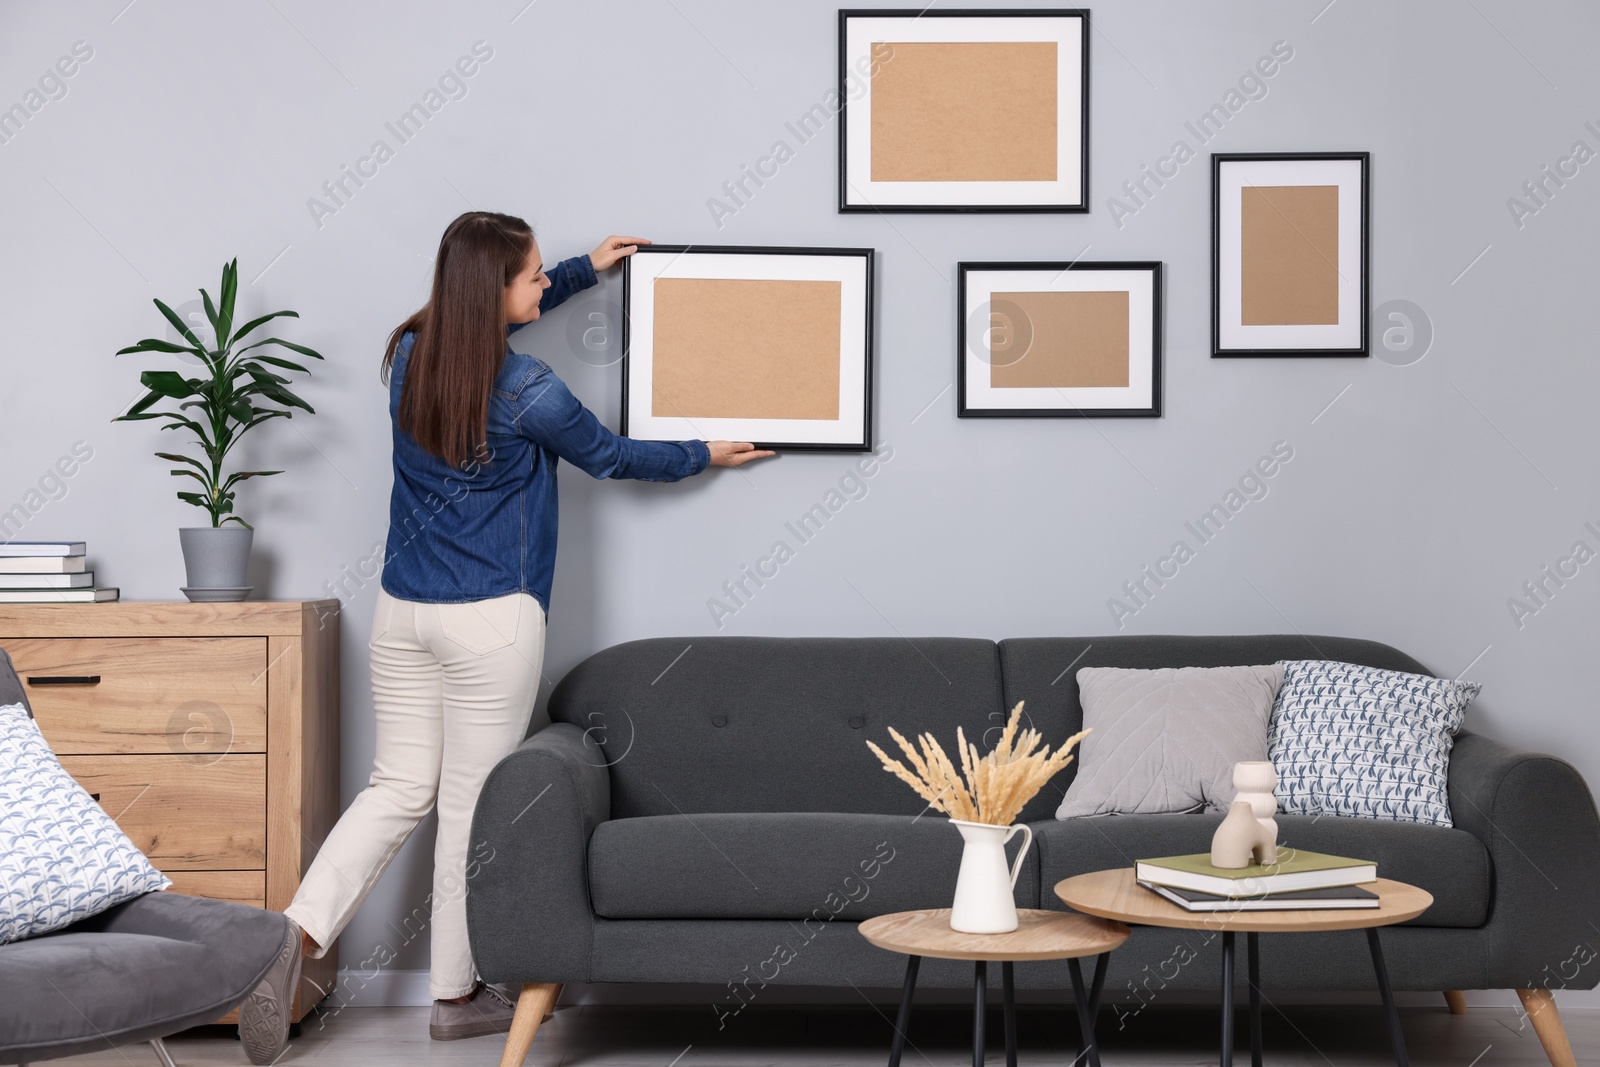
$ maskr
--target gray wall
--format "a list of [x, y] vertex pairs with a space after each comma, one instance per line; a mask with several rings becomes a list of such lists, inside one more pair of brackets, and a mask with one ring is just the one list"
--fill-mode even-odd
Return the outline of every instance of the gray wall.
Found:
[[[244, 5], [108, 0], [90, 5], [0, 4], [0, 106], [10, 107], [80, 40], [94, 53], [0, 150], [5, 325], [0, 506], [40, 504], [19, 537], [88, 539], [96, 570], [130, 599], [174, 598], [183, 576], [174, 528], [199, 516], [174, 500], [154, 429], [108, 421], [138, 394], [137, 370], [161, 361], [111, 353], [161, 328], [149, 299], [187, 300], [237, 254], [244, 311], [300, 310], [285, 334], [330, 356], [304, 391], [319, 415], [266, 426], [245, 449], [248, 460], [290, 472], [246, 491], [243, 511], [259, 525], [258, 587], [274, 597], [313, 596], [361, 567], [385, 534], [390, 444], [377, 365], [385, 333], [422, 301], [441, 228], [468, 206], [521, 214], [536, 225], [548, 260], [585, 252], [611, 231], [682, 242], [874, 245], [880, 253], [876, 437], [894, 450], [866, 488], [718, 631], [706, 604], [847, 473], [855, 456], [795, 455], [677, 485], [599, 484], [568, 468], [546, 674], [556, 679], [582, 657], [614, 642], [660, 634], [1101, 634], [1115, 629], [1108, 603], [1279, 440], [1293, 446], [1293, 461], [1125, 625], [1124, 633], [1301, 631], [1376, 637], [1486, 685], [1470, 725], [1600, 773], [1592, 694], [1600, 683], [1600, 562], [1585, 566], [1519, 627], [1507, 602], [1581, 540], [1600, 550], [1600, 501], [1587, 434], [1600, 381], [1591, 308], [1600, 163], [1586, 165], [1519, 227], [1506, 202], [1581, 140], [1600, 151], [1600, 80], [1591, 57], [1600, 11], [1588, 3], [1334, 1], [1093, 4], [1091, 213], [1086, 216], [839, 216], [834, 132], [800, 147], [784, 126], [823, 98], [835, 79], [835, 3], [632, 2], [327, 5], [296, 0]], [[1363, 360], [1214, 361], [1208, 358], [1209, 151], [1367, 149], [1373, 154], [1373, 305], [1409, 300], [1432, 322], [1432, 349]], [[1161, 420], [955, 420], [953, 270], [958, 259], [1079, 257], [1167, 263], [1166, 412]], [[618, 416], [619, 369], [572, 339], [621, 292], [615, 275], [514, 340], [548, 360], [611, 426]], [[373, 739], [364, 655], [375, 583], [344, 582], [343, 791], [346, 801], [366, 782]], [[406, 849], [345, 936], [345, 962], [360, 962], [426, 894], [432, 823]], [[1294, 57], [1203, 147], [1184, 129], [1280, 40]], [[480, 40], [493, 54], [404, 146], [385, 129]], [[1202, 154], [1118, 227], [1107, 200], [1183, 137]], [[797, 156], [719, 230], [706, 201], [784, 138]], [[397, 151], [337, 212], [315, 219], [307, 201], [381, 139]], [[59, 483], [47, 472], [81, 440], [93, 457]], [[426, 945], [410, 944], [395, 967], [425, 967]]]

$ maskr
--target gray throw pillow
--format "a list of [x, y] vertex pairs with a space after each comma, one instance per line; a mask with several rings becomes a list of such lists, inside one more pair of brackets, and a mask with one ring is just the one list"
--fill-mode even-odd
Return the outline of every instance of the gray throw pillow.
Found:
[[1080, 745], [1080, 768], [1056, 814], [1059, 819], [1105, 814], [1143, 814], [1180, 812], [1200, 809], [1225, 810], [1235, 794], [1231, 775], [1235, 762], [1267, 760], [1267, 727], [1284, 671], [1282, 665], [1202, 668], [1192, 667], [1146, 670], [1115, 668], [1082, 668], [1078, 673], [1084, 727], [1093, 730]]

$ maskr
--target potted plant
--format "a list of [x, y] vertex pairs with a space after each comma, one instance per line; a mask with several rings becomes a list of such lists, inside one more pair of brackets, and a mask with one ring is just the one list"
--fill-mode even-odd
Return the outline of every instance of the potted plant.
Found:
[[188, 430], [198, 447], [199, 456], [157, 451], [157, 457], [178, 465], [169, 474], [198, 481], [199, 491], [178, 491], [178, 499], [207, 511], [212, 523], [208, 526], [179, 529], [188, 582], [182, 591], [193, 601], [243, 600], [252, 589], [245, 585], [253, 527], [234, 511], [237, 486], [248, 479], [282, 473], [274, 470], [223, 470], [226, 457], [247, 431], [273, 418], [289, 418], [297, 408], [313, 414], [315, 410], [288, 387], [290, 379], [272, 369], [310, 374], [306, 367], [284, 358], [253, 351], [274, 345], [309, 358], [323, 359], [316, 351], [272, 336], [242, 344], [249, 335], [276, 317], [299, 317], [295, 311], [283, 310], [264, 315], [234, 329], [238, 274], [236, 259], [224, 266], [217, 302], [203, 289], [199, 290], [215, 343], [209, 348], [169, 305], [154, 299], [156, 307], [187, 345], [150, 337], [119, 351], [117, 355], [151, 352], [193, 356], [204, 372], [191, 377], [177, 370], [146, 370], [139, 377], [149, 392], [114, 421], [165, 420], [162, 430]]

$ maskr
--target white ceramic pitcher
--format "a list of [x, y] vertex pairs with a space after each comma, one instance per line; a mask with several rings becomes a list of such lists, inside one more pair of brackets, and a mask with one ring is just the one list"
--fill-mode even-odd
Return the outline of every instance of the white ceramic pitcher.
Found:
[[[971, 933], [1001, 933], [1013, 931], [1019, 926], [1014, 900], [1014, 886], [1024, 859], [1031, 845], [1032, 831], [1027, 825], [1019, 823], [1008, 827], [951, 819], [951, 823], [962, 834], [964, 845], [950, 921], [952, 930]], [[1003, 846], [1020, 831], [1024, 834], [1024, 844], [1008, 870]]]

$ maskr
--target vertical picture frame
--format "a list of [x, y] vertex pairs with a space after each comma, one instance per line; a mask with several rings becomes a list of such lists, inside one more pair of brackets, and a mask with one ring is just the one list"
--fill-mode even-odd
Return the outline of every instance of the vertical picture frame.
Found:
[[1212, 357], [1364, 357], [1369, 354], [1370, 220], [1370, 153], [1364, 152], [1212, 154]]
[[1074, 8], [925, 9], [848, 9], [839, 11], [839, 212], [1087, 212], [1089, 208], [1089, 10]]
[[957, 417], [1109, 417], [1156, 418], [1162, 415], [1163, 303], [1163, 264], [1158, 261], [1096, 262], [959, 262], [957, 285]]
[[621, 434], [644, 440], [728, 440], [753, 442], [758, 448], [788, 451], [869, 451], [872, 447], [874, 249], [866, 248], [682, 245], [644, 245], [623, 261], [622, 382]]

